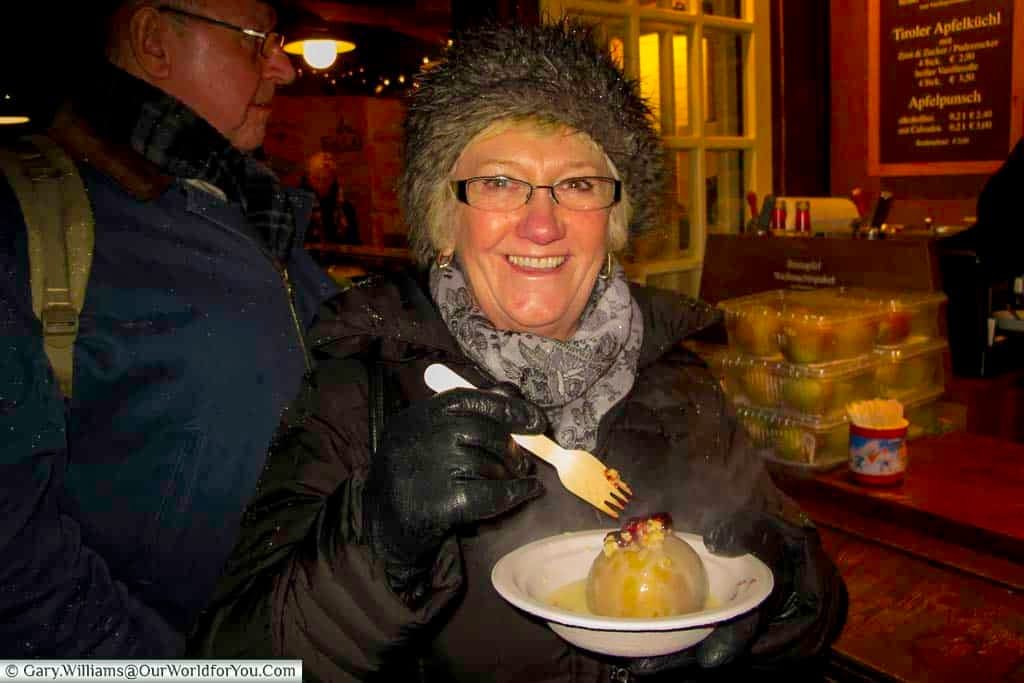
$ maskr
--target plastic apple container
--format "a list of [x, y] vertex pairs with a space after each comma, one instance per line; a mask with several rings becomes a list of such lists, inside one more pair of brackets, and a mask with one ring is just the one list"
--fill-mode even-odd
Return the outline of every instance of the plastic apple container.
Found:
[[843, 416], [845, 407], [850, 402], [872, 398], [875, 394], [875, 368], [880, 359], [873, 354], [865, 354], [853, 359], [819, 364], [795, 364], [782, 361], [757, 358], [732, 351], [713, 354], [708, 360], [713, 372], [721, 380], [726, 393], [736, 405], [748, 405], [783, 410], [796, 415], [814, 419]]
[[944, 370], [943, 355], [949, 346], [943, 339], [925, 339], [896, 347], [875, 349], [874, 355], [880, 360], [875, 367], [876, 393], [878, 397], [898, 399], [905, 402], [914, 397], [930, 392], [937, 391], [941, 393], [944, 388]]
[[940, 319], [940, 308], [947, 300], [946, 295], [940, 292], [914, 291], [905, 291], [852, 287], [841, 287], [818, 290], [817, 294], [824, 299], [832, 297], [840, 301], [845, 300], [880, 305], [885, 312], [879, 323], [876, 344], [882, 347], [888, 347], [900, 345], [914, 341], [941, 338]]
[[778, 466], [800, 473], [812, 474], [832, 469], [847, 462], [849, 449], [849, 425], [846, 417], [827, 419], [815, 419], [791, 415], [780, 411], [752, 406], [736, 406], [738, 419], [750, 436], [756, 446], [762, 449], [765, 460]]
[[835, 297], [824, 298], [812, 291], [792, 290], [772, 290], [758, 294], [719, 302], [726, 315], [726, 328], [730, 346], [741, 352], [761, 357], [780, 357], [792, 363], [813, 364], [849, 359], [868, 353], [873, 349], [883, 311], [880, 304]]

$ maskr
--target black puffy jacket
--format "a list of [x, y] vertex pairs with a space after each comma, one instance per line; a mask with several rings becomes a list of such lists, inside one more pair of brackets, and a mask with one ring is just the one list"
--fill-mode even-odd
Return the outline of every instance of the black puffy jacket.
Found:
[[[560, 532], [611, 527], [615, 523], [562, 488], [552, 467], [539, 462], [536, 471], [547, 489], [544, 495], [503, 517], [480, 525], [445, 545], [435, 565], [430, 599], [414, 612], [389, 591], [382, 570], [361, 542], [359, 494], [370, 456], [368, 358], [380, 360], [391, 410], [431, 395], [422, 378], [426, 365], [442, 361], [474, 383], [487, 381], [458, 348], [424, 290], [409, 277], [375, 278], [340, 295], [314, 331], [319, 356], [318, 387], [305, 409], [296, 410], [293, 419], [303, 423], [285, 433], [275, 449], [216, 600], [194, 635], [193, 650], [205, 656], [289, 656], [303, 659], [305, 680], [357, 681], [381, 675], [444, 681], [605, 681], [620, 662], [603, 661], [567, 645], [542, 623], [509, 606], [490, 585], [490, 569], [501, 556], [525, 543]], [[731, 413], [725, 397], [703, 363], [680, 347], [680, 340], [717, 320], [713, 308], [669, 293], [637, 287], [632, 291], [645, 316], [644, 344], [635, 388], [601, 422], [596, 456], [620, 471], [636, 493], [628, 514], [670, 511], [677, 529], [700, 533], [741, 508], [765, 510], [789, 520], [794, 534], [816, 540], [810, 524], [774, 486]], [[818, 549], [805, 555], [816, 567], [806, 567], [804, 618], [814, 622], [800, 649], [801, 656], [825, 650], [844, 614], [843, 586], [832, 565]], [[824, 575], [832, 585], [818, 585]]]

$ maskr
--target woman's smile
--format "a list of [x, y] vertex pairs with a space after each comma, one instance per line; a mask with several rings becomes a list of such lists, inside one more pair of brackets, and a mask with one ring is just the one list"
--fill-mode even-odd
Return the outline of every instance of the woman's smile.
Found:
[[553, 256], [539, 257], [520, 255], [510, 255], [506, 257], [509, 263], [514, 267], [518, 269], [523, 269], [531, 271], [552, 271], [558, 268], [567, 260], [568, 256]]

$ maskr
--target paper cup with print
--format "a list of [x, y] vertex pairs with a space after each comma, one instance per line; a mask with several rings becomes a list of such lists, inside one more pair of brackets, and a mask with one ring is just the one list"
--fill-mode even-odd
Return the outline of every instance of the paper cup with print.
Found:
[[850, 424], [850, 457], [849, 464], [852, 475], [857, 482], [870, 485], [894, 485], [902, 482], [907, 466], [907, 454], [906, 439], [909, 423], [903, 416], [903, 406], [897, 401], [872, 400], [853, 403], [847, 407]]

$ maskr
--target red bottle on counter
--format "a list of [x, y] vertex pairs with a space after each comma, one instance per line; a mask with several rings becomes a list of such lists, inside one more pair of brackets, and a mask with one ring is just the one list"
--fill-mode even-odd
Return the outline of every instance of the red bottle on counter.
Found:
[[809, 201], [804, 200], [796, 202], [795, 224], [794, 228], [797, 233], [811, 234], [811, 225], [809, 207]]
[[782, 198], [775, 201], [772, 211], [770, 225], [770, 230], [775, 231], [785, 231], [786, 227], [786, 220], [787, 216], [786, 203]]

